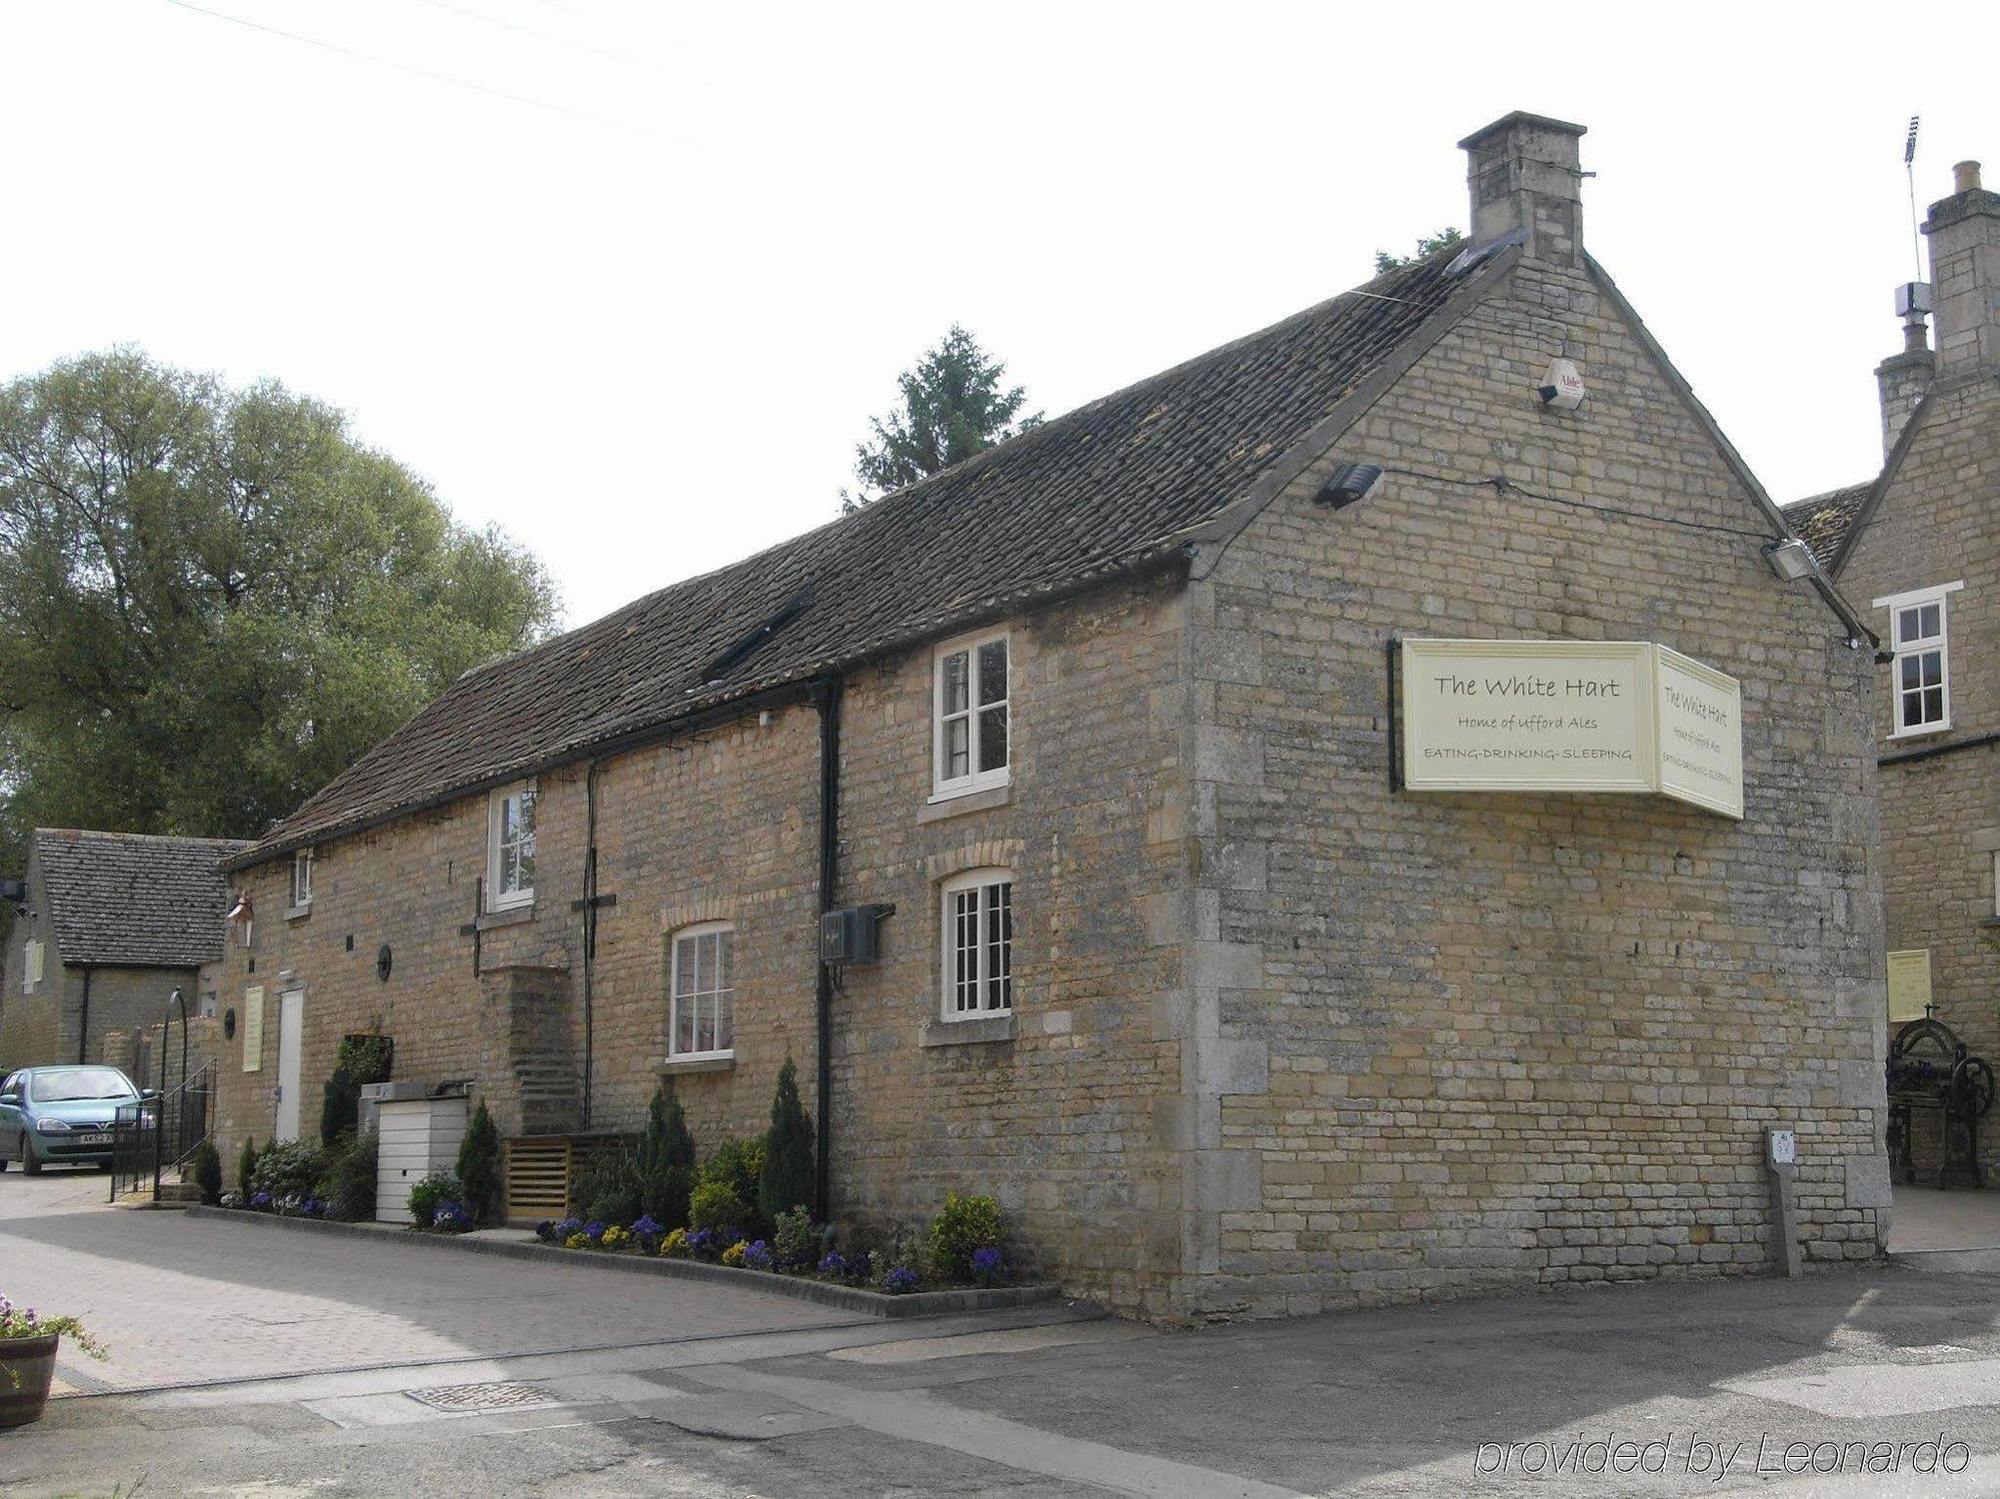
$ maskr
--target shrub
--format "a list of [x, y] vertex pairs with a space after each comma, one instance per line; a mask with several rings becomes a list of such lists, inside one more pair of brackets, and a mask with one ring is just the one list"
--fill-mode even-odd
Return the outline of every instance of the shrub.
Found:
[[808, 1210], [802, 1206], [780, 1214], [775, 1218], [772, 1246], [779, 1268], [789, 1268], [811, 1264], [821, 1241], [821, 1236], [812, 1221]]
[[191, 1162], [190, 1179], [198, 1186], [203, 1204], [213, 1206], [220, 1202], [222, 1190], [222, 1166], [219, 1154], [211, 1139], [204, 1139], [197, 1148]]
[[884, 1268], [908, 1267], [922, 1279], [935, 1273], [931, 1261], [931, 1240], [928, 1233], [904, 1226], [896, 1231], [873, 1259]]
[[377, 1203], [378, 1139], [373, 1130], [359, 1136], [345, 1136], [328, 1152], [318, 1191], [327, 1200], [326, 1216], [339, 1221], [369, 1221], [375, 1217]]
[[448, 1173], [436, 1173], [426, 1177], [412, 1188], [408, 1200], [409, 1209], [417, 1226], [423, 1228], [432, 1228], [436, 1213], [445, 1202], [462, 1200], [462, 1189], [456, 1178]]
[[275, 1199], [290, 1197], [302, 1199], [313, 1194], [325, 1165], [325, 1155], [318, 1146], [303, 1139], [272, 1143], [256, 1159], [252, 1175], [252, 1186], [256, 1191], [268, 1193]]
[[244, 1205], [243, 1193], [232, 1188], [221, 1193], [219, 1201], [221, 1207], [228, 1209], [241, 1209]]
[[457, 1175], [464, 1189], [464, 1206], [476, 1223], [491, 1224], [499, 1221], [503, 1211], [499, 1137], [486, 1102], [482, 1097], [472, 1116], [457, 1156]]
[[690, 1208], [690, 1226], [698, 1231], [703, 1229], [719, 1231], [743, 1226], [748, 1216], [744, 1203], [730, 1184], [720, 1181], [706, 1181], [693, 1191]]
[[661, 1256], [677, 1258], [687, 1257], [690, 1252], [688, 1230], [677, 1227], [668, 1232], [661, 1241], [658, 1252]]
[[931, 1225], [931, 1273], [942, 1279], [961, 1281], [971, 1278], [974, 1253], [983, 1248], [998, 1248], [1001, 1237], [1001, 1213], [996, 1200], [990, 1196], [962, 1196], [948, 1192], [944, 1206]]
[[246, 1135], [239, 1156], [237, 1170], [237, 1191], [246, 1198], [254, 1194], [254, 1174], [257, 1158], [253, 1139]]
[[649, 1109], [648, 1120], [639, 1142], [637, 1163], [642, 1211], [668, 1227], [682, 1227], [688, 1223], [689, 1201], [695, 1182], [695, 1145], [679, 1100], [669, 1095], [663, 1083], [656, 1091]]
[[642, 1203], [637, 1158], [632, 1152], [622, 1146], [602, 1151], [593, 1157], [578, 1180], [573, 1199], [579, 1212], [587, 1219], [626, 1223], [642, 1215], [645, 1209]]
[[896, 1295], [905, 1294], [916, 1290], [920, 1282], [920, 1277], [914, 1269], [900, 1265], [890, 1269], [883, 1278], [882, 1288], [887, 1294]]
[[[718, 1184], [727, 1186], [741, 1208], [735, 1222], [747, 1228], [763, 1226], [756, 1222], [756, 1208], [764, 1162], [764, 1142], [760, 1139], [723, 1141], [701, 1168], [695, 1190], [697, 1200], [703, 1186]], [[702, 1226], [691, 1215], [691, 1225]]]
[[749, 1245], [746, 1241], [739, 1239], [722, 1252], [721, 1261], [725, 1266], [741, 1268], [744, 1264]]
[[322, 1145], [330, 1147], [343, 1135], [354, 1133], [358, 1130], [359, 1089], [366, 1084], [388, 1081], [393, 1054], [393, 1038], [377, 1035], [347, 1035], [340, 1042], [334, 1067], [324, 1085], [320, 1131]]
[[770, 1127], [764, 1139], [764, 1154], [756, 1199], [763, 1221], [775, 1225], [780, 1214], [814, 1202], [814, 1142], [812, 1122], [801, 1105], [794, 1062], [788, 1056], [779, 1075], [773, 1101]]

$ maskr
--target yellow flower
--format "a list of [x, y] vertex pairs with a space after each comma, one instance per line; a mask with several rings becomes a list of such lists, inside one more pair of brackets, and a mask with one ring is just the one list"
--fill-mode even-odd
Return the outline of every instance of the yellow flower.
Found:
[[658, 1252], [665, 1257], [685, 1257], [688, 1253], [688, 1236], [686, 1228], [676, 1228], [663, 1237]]
[[614, 1225], [606, 1229], [602, 1237], [602, 1246], [607, 1249], [620, 1247], [630, 1241], [632, 1236], [628, 1230], [622, 1227]]
[[722, 1263], [727, 1266], [742, 1267], [748, 1247], [747, 1241], [739, 1240], [727, 1248], [722, 1255]]
[[586, 1249], [591, 1247], [591, 1242], [586, 1235], [579, 1231], [571, 1233], [564, 1242], [564, 1247], [571, 1249]]

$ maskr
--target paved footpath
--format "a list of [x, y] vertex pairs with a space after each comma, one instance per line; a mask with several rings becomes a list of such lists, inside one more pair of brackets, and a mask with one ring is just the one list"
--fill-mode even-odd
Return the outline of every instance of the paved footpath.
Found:
[[[180, 1313], [204, 1324], [188, 1356], [211, 1359], [237, 1304], [305, 1312], [327, 1335], [240, 1324], [263, 1368], [287, 1347], [305, 1361], [286, 1377], [58, 1400], [42, 1423], [0, 1436], [0, 1492], [10, 1497], [142, 1492], [245, 1496], [436, 1494], [683, 1495], [808, 1499], [831, 1495], [1134, 1495], [1277, 1499], [1299, 1496], [1766, 1496], [1801, 1499], [2000, 1494], [2000, 1277], [1867, 1266], [1804, 1278], [1617, 1287], [1166, 1333], [1060, 1308], [861, 1326], [771, 1296], [725, 1307], [714, 1288], [343, 1238], [321, 1247], [303, 1235], [81, 1208], [20, 1218], [12, 1191], [0, 1195], [0, 1276], [92, 1290], [143, 1368], [158, 1359], [145, 1327]], [[461, 1361], [413, 1364], [387, 1343], [371, 1368], [324, 1373], [368, 1339], [337, 1333], [347, 1317]], [[89, 1244], [80, 1279], [49, 1258]], [[560, 1351], [506, 1355], [574, 1328]], [[223, 1304], [206, 1312], [156, 1299], [204, 1295]], [[103, 1294], [119, 1267], [130, 1308]]]

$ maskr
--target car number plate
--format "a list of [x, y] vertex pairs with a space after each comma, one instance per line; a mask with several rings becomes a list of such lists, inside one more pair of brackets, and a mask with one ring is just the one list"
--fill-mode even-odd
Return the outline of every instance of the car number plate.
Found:
[[113, 1143], [113, 1135], [107, 1132], [79, 1134], [73, 1137], [74, 1143], [83, 1146], [92, 1146], [109, 1145]]

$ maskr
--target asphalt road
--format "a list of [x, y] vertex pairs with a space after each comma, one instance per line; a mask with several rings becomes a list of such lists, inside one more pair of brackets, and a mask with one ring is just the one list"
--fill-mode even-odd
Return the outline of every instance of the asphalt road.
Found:
[[[1966, 1495], [2000, 1493], [2000, 1277], [1865, 1266], [1806, 1278], [1629, 1286], [1168, 1333], [1056, 1310], [914, 1323], [802, 1326], [730, 1309], [730, 1325], [677, 1336], [673, 1311], [600, 1299], [673, 1300], [708, 1289], [570, 1268], [525, 1267], [533, 1287], [495, 1286], [512, 1263], [343, 1238], [300, 1297], [372, 1285], [361, 1314], [398, 1320], [459, 1345], [456, 1363], [410, 1363], [389, 1349], [374, 1367], [152, 1391], [63, 1398], [40, 1425], [0, 1436], [0, 1492], [26, 1495], [164, 1493], [259, 1495], [485, 1494], [806, 1496], [847, 1495], [1614, 1495]], [[13, 1193], [0, 1196], [0, 1279], [13, 1280], [18, 1253], [95, 1239], [94, 1256], [131, 1268], [136, 1328], [173, 1308], [148, 1299], [187, 1284], [151, 1278], [194, 1223], [112, 1227], [97, 1208], [20, 1217]], [[221, 1223], [212, 1281], [264, 1297], [281, 1277], [239, 1268], [292, 1255], [298, 1236]], [[508, 1357], [476, 1308], [487, 1297], [542, 1306], [533, 1330], [572, 1324], [590, 1330], [562, 1351]], [[388, 1306], [391, 1283], [444, 1261], [460, 1295], [432, 1307], [414, 1290]], [[620, 1347], [590, 1348], [600, 1322], [627, 1324]]]

